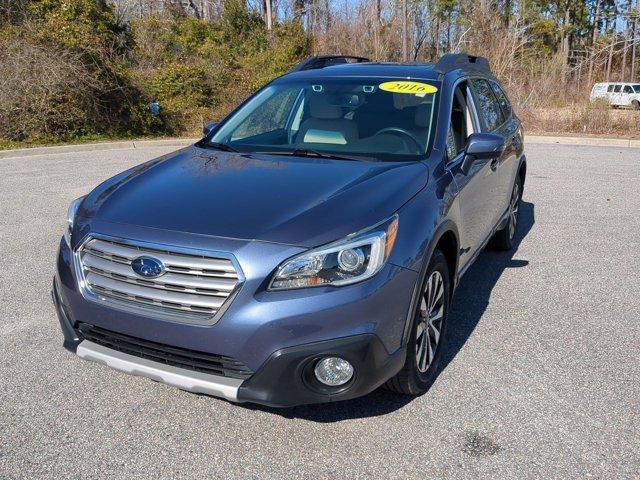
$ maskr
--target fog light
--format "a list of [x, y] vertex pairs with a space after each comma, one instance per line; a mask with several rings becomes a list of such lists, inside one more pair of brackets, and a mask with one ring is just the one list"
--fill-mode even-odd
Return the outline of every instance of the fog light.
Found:
[[352, 365], [347, 361], [338, 357], [328, 357], [319, 361], [316, 365], [314, 370], [316, 378], [322, 383], [328, 386], [341, 386], [348, 382], [353, 376], [354, 370]]

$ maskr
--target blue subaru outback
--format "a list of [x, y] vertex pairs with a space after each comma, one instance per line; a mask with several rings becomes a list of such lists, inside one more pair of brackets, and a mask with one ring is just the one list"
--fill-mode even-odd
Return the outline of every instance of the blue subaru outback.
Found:
[[448, 54], [435, 64], [376, 63], [356, 57], [312, 57], [260, 89], [221, 122], [205, 126], [205, 138], [193, 145], [122, 172], [73, 202], [69, 210], [67, 231], [61, 240], [52, 294], [64, 336], [64, 346], [79, 357], [191, 391], [222, 397], [235, 402], [251, 402], [280, 407], [348, 399], [366, 394], [382, 385], [402, 394], [417, 395], [427, 390], [436, 377], [440, 358], [453, 325], [447, 321], [456, 284], [488, 242], [501, 249], [512, 248], [526, 172], [521, 125], [484, 58]]

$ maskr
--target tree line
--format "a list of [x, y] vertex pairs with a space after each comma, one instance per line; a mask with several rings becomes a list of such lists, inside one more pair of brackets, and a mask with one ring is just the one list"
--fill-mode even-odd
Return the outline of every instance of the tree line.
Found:
[[[260, 13], [268, 30], [279, 21], [297, 21], [313, 38], [313, 50], [318, 53], [334, 52], [367, 55], [377, 60], [396, 61], [432, 61], [447, 52], [462, 50], [495, 58], [495, 62], [523, 62], [532, 57], [537, 61], [554, 59], [560, 64], [565, 81], [577, 80], [588, 83], [592, 80], [619, 81], [635, 81], [637, 68], [638, 20], [640, 16], [640, 0], [305, 0], [247, 0], [246, 7]], [[169, 8], [176, 8], [202, 19], [216, 20], [223, 10], [225, 0], [113, 0], [117, 9], [141, 16]], [[507, 50], [499, 44], [506, 42], [510, 45]], [[358, 38], [358, 42], [348, 43], [343, 41]]]
[[[527, 125], [537, 128], [541, 110], [570, 107], [577, 117], [554, 129], [594, 131], [594, 114], [587, 102], [589, 90], [595, 81], [637, 81], [640, 0], [158, 0], [0, 0], [0, 129], [0, 145], [110, 136], [195, 134], [203, 121], [220, 117], [252, 91], [282, 73], [308, 54], [352, 54], [380, 61], [433, 62], [446, 52], [466, 52], [487, 57], [494, 72], [504, 84]], [[149, 115], [148, 103], [156, 99], [164, 112], [161, 121]], [[598, 130], [613, 122], [608, 113], [601, 113]]]

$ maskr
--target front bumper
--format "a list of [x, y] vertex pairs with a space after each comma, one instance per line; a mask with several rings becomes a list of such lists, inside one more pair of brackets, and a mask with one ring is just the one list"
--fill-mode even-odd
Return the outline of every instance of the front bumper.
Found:
[[[375, 389], [401, 369], [406, 355], [401, 341], [417, 273], [388, 263], [373, 279], [352, 286], [276, 292], [266, 292], [264, 283], [278, 264], [296, 252], [287, 246], [230, 240], [215, 241], [219, 250], [231, 252], [243, 267], [246, 279], [238, 294], [219, 321], [213, 325], [192, 325], [119, 310], [85, 299], [79, 291], [69, 246], [61, 240], [53, 292], [66, 348], [86, 359], [100, 362], [126, 372], [147, 377], [198, 393], [206, 393], [239, 402], [251, 402], [274, 406], [285, 406], [341, 400], [363, 395]], [[118, 350], [97, 348], [81, 335], [81, 322], [120, 334], [162, 345], [236, 359], [254, 373], [249, 379], [233, 382], [224, 376], [206, 374], [133, 356], [122, 356]], [[309, 374], [318, 359], [323, 355], [340, 356], [353, 364], [356, 373], [346, 388], [328, 390], [313, 382]], [[215, 242], [210, 238], [170, 236], [153, 238], [154, 232], [140, 230], [128, 234], [133, 237], [168, 244], [187, 244], [203, 249]], [[115, 231], [111, 228], [101, 233], [127, 238], [127, 231]]]
[[[372, 391], [400, 370], [404, 363], [406, 352], [402, 347], [390, 356], [376, 334], [365, 334], [282, 349], [273, 353], [257, 372], [246, 380], [208, 374], [161, 363], [112, 349], [83, 338], [82, 333], [74, 327], [60, 298], [56, 281], [54, 281], [52, 296], [64, 338], [63, 346], [85, 360], [103, 364], [126, 373], [152, 379], [187, 391], [220, 397], [233, 402], [250, 402], [276, 407], [288, 407], [305, 404], [330, 402], [359, 397]], [[338, 356], [347, 360], [354, 366], [355, 374], [352, 380], [345, 386], [333, 390], [322, 385], [311, 375], [315, 362], [325, 356]]]
[[[279, 407], [287, 407], [304, 404], [331, 402], [355, 398], [371, 392], [398, 372], [404, 364], [406, 355], [406, 348], [401, 348], [389, 355], [379, 339], [373, 334], [365, 334], [279, 350], [272, 355], [259, 371], [241, 385], [238, 394], [238, 401], [245, 401]], [[325, 356], [336, 356], [348, 360], [354, 367], [355, 375], [346, 386], [332, 390], [320, 384], [313, 375], [313, 369], [317, 361]]]
[[133, 375], [145, 377], [195, 393], [202, 393], [224, 398], [231, 401], [238, 401], [238, 390], [243, 380], [205, 374], [155, 362], [147, 359], [128, 354], [85, 340], [78, 345], [76, 352], [78, 356], [86, 360], [104, 364], [110, 367]]

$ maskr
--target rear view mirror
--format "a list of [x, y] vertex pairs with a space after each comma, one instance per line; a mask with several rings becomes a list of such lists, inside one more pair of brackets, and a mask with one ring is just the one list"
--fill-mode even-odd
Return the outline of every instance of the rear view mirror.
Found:
[[468, 174], [474, 162], [478, 160], [485, 160], [495, 158], [502, 154], [505, 148], [505, 142], [503, 137], [498, 135], [486, 133], [474, 133], [468, 137], [467, 144], [464, 151], [465, 155], [461, 168], [464, 174]]
[[219, 122], [213, 121], [212, 121], [205, 123], [203, 126], [203, 134], [205, 137], [209, 135], [213, 129], [217, 126]]

